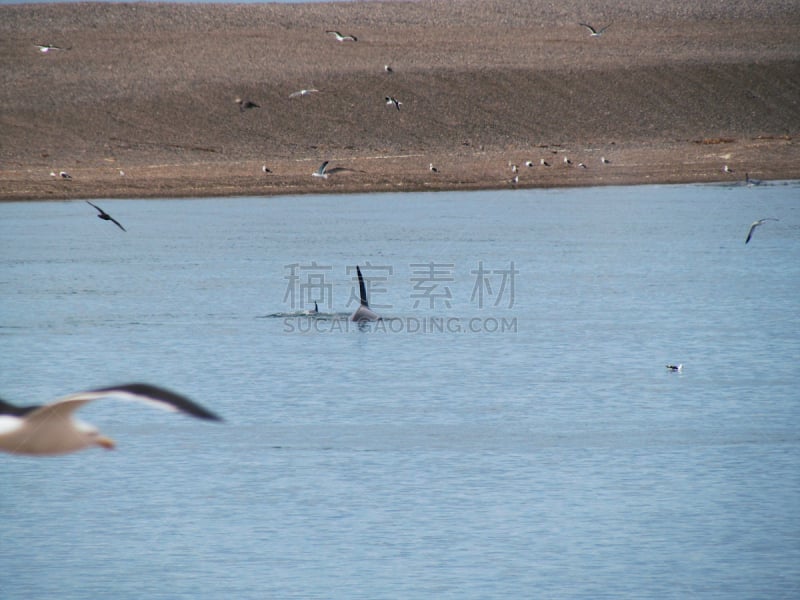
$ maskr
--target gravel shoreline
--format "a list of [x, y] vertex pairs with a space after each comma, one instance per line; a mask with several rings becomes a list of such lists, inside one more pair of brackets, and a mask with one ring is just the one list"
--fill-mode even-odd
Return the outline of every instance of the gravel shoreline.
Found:
[[[800, 12], [794, 3], [733, 1], [711, 6], [688, 6], [676, 0], [615, 3], [614, 9], [594, 2], [465, 2], [382, 2], [290, 5], [132, 4], [5, 5], [0, 11], [0, 201], [120, 197], [176, 197], [662, 183], [740, 180], [746, 172], [760, 179], [800, 179], [800, 45], [797, 40]], [[343, 169], [324, 180], [310, 175], [324, 159]], [[577, 23], [612, 24], [602, 37], [594, 38]], [[338, 42], [328, 29], [356, 35], [358, 42]], [[47, 43], [70, 49], [42, 53], [33, 45]], [[244, 111], [233, 101], [238, 97], [260, 105]], [[313, 87], [320, 91], [291, 99], [290, 93]], [[401, 100], [400, 111], [384, 102], [386, 95]], [[50, 176], [64, 169], [73, 179]]]

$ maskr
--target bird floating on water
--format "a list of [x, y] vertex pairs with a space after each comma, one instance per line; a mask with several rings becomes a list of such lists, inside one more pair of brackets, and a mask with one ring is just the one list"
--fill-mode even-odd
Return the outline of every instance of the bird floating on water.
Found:
[[588, 29], [590, 33], [590, 37], [598, 37], [602, 36], [605, 31], [612, 25], [610, 24], [600, 29], [597, 29], [593, 26], [589, 24], [583, 23], [578, 24]]
[[239, 105], [240, 112], [244, 112], [249, 109], [256, 108], [260, 108], [260, 105], [252, 101], [248, 100], [244, 100], [238, 96], [235, 100], [235, 103]]
[[390, 96], [386, 96], [388, 97], [385, 97], [385, 103], [388, 105], [394, 105], [399, 112], [400, 108], [400, 105], [404, 104], [395, 98]]
[[312, 89], [304, 89], [294, 92], [289, 95], [289, 98], [301, 97], [304, 96], [309, 95], [313, 93], [319, 92], [319, 90], [314, 88], [310, 88]]
[[681, 372], [683, 367], [682, 363], [677, 365], [671, 364], [669, 364], [665, 367], [669, 370], [673, 372]]
[[58, 399], [48, 404], [37, 406], [15, 406], [0, 400], [0, 450], [15, 454], [40, 455], [53, 455], [64, 454], [95, 446], [110, 449], [115, 448], [115, 441], [102, 435], [97, 428], [74, 417], [73, 413], [88, 402], [107, 397], [141, 401], [170, 411], [181, 412], [202, 419], [221, 421], [220, 417], [183, 396], [163, 388], [143, 383], [128, 384], [79, 392]]
[[745, 172], [745, 181], [746, 185], [752, 186], [756, 186], [761, 185], [762, 181], [757, 179], [754, 179], [749, 177], [749, 173]]
[[352, 35], [344, 35], [337, 31], [333, 30], [326, 30], [326, 33], [329, 33], [335, 35], [337, 41], [342, 42], [347, 41], [351, 41], [356, 42], [357, 38]]
[[101, 208], [87, 200], [86, 202], [95, 208], [99, 213], [97, 217], [103, 220], [110, 221], [117, 225], [121, 230], [126, 231], [124, 227], [116, 220], [107, 213]]
[[745, 244], [749, 243], [755, 229], [760, 226], [767, 221], [780, 221], [776, 218], [764, 218], [756, 221], [751, 224], [746, 237]]

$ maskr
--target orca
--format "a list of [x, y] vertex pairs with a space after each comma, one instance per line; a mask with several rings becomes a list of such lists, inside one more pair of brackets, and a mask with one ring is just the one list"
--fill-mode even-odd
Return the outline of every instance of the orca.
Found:
[[351, 321], [355, 322], [376, 321], [381, 320], [380, 316], [369, 308], [365, 283], [359, 266], [357, 265], [356, 267], [359, 284], [360, 296], [360, 304], [350, 318]]

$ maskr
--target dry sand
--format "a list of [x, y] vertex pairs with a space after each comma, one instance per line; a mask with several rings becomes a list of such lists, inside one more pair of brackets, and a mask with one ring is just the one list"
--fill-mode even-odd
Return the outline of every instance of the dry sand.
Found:
[[[443, 2], [384, 2], [286, 5], [120, 4], [6, 5], [0, 9], [0, 200], [277, 194], [315, 192], [498, 188], [512, 186], [511, 162], [520, 166], [518, 187], [714, 181], [743, 178], [746, 171], [759, 179], [800, 178], [800, 12], [796, 0], [703, 2], [623, 0], [619, 2], [470, 0]], [[309, 175], [324, 160], [347, 169], [322, 180]], [[593, 39], [579, 23], [612, 24], [603, 37]], [[337, 42], [326, 28], [356, 35], [358, 42]], [[33, 44], [49, 43], [70, 49], [42, 54]], [[238, 95], [261, 106], [242, 112], [234, 101]], [[289, 93], [314, 86], [320, 92], [291, 100]], [[403, 102], [399, 112], [383, 102], [390, 95]], [[61, 169], [71, 173], [72, 181], [49, 176]], [[736, 173], [722, 172], [727, 163]]]

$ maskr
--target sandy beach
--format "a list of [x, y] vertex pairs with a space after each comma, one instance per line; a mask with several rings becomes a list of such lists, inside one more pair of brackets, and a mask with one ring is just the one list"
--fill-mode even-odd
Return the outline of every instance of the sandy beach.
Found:
[[[795, 1], [692, 3], [680, 1], [603, 3], [568, 0], [558, 3], [466, 0], [449, 2], [365, 2], [326, 4], [52, 4], [0, 5], [0, 201], [122, 197], [177, 197], [533, 187], [724, 181], [800, 178], [800, 12]], [[325, 159], [335, 171], [325, 180], [310, 175]], [[592, 37], [580, 22], [609, 27], [601, 37]], [[357, 41], [338, 41], [327, 29], [355, 36]], [[43, 53], [34, 44], [51, 44], [60, 48]], [[243, 110], [236, 97], [259, 105]], [[303, 88], [318, 92], [289, 97]], [[384, 98], [402, 101], [399, 110]]]

